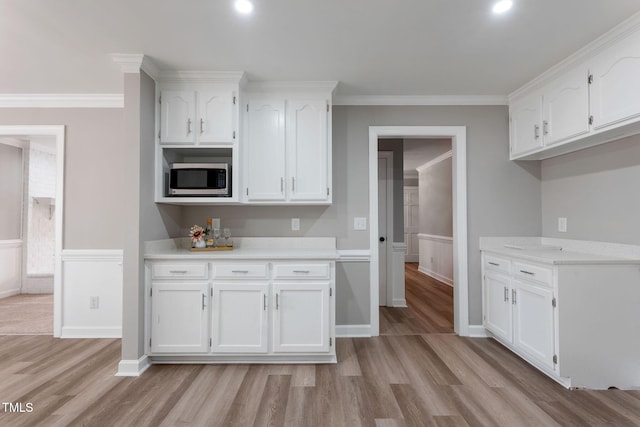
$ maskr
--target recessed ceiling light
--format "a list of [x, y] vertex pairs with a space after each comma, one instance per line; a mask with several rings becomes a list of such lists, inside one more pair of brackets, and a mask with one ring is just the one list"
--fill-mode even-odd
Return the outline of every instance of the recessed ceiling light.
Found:
[[493, 9], [492, 9], [494, 13], [499, 14], [503, 13], [509, 10], [513, 6], [513, 2], [510, 0], [501, 0], [494, 4]]
[[236, 9], [239, 13], [246, 14], [250, 14], [253, 10], [253, 4], [248, 0], [236, 0], [234, 4]]

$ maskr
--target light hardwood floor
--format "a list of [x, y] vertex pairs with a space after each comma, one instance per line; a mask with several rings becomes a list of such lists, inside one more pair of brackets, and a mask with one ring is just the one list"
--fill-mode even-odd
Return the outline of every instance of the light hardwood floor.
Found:
[[[395, 426], [636, 426], [640, 425], [640, 391], [604, 391], [566, 390], [531, 367], [491, 338], [462, 338], [450, 333], [419, 333], [395, 325], [377, 338], [337, 339], [338, 365], [154, 365], [139, 378], [114, 377], [120, 353], [120, 340], [62, 340], [44, 336], [0, 336], [0, 401], [34, 405], [31, 413], [6, 413], [0, 405], [0, 426], [65, 426], [69, 425], [104, 426]], [[430, 309], [409, 303], [410, 308], [397, 316], [392, 309], [386, 309], [387, 315], [398, 319], [419, 313], [427, 320]]]

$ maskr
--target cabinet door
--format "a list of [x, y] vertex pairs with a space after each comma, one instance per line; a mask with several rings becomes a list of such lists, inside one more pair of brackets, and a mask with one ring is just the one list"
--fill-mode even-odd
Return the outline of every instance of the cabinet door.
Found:
[[549, 368], [554, 369], [553, 355], [555, 346], [554, 333], [554, 309], [552, 304], [553, 296], [552, 289], [518, 280], [513, 280], [513, 287], [515, 294], [515, 302], [513, 312], [514, 346], [520, 350]]
[[328, 184], [328, 162], [327, 113], [328, 100], [290, 100], [287, 105], [287, 144], [290, 200], [313, 201], [323, 201], [329, 198]]
[[235, 123], [234, 118], [234, 95], [233, 90], [221, 90], [219, 91], [199, 91], [197, 95], [198, 97], [198, 113], [199, 119], [197, 124], [199, 137], [200, 144], [213, 143], [232, 143], [234, 138]]
[[578, 68], [561, 77], [545, 90], [543, 106], [543, 133], [545, 145], [552, 145], [580, 135], [589, 132], [589, 95], [588, 72], [585, 68]]
[[268, 317], [268, 283], [214, 283], [213, 288], [212, 331], [212, 351], [223, 353], [266, 353], [268, 349], [268, 337], [267, 333]]
[[640, 33], [636, 33], [613, 46], [594, 58], [591, 68], [593, 79], [591, 87], [591, 110], [594, 120], [593, 125], [594, 129], [598, 129], [631, 119], [636, 118], [640, 116], [640, 59]]
[[281, 201], [285, 199], [285, 104], [283, 100], [253, 100], [248, 104], [247, 123], [246, 166], [246, 185], [245, 196], [250, 201]]
[[151, 353], [203, 353], [208, 351], [208, 282], [183, 282], [181, 283], [156, 283], [152, 284], [151, 309]]
[[179, 144], [195, 143], [195, 137], [196, 133], [195, 128], [195, 92], [191, 91], [174, 91], [168, 90], [161, 93], [160, 143]]
[[484, 327], [497, 336], [508, 342], [512, 342], [512, 312], [510, 295], [511, 291], [511, 283], [510, 277], [492, 272], [486, 272], [484, 276]]
[[543, 147], [541, 123], [542, 115], [542, 97], [538, 95], [533, 95], [513, 105], [510, 112], [510, 139], [511, 159]]
[[330, 305], [329, 294], [330, 286], [329, 282], [321, 283], [274, 283], [273, 287], [274, 295], [273, 352], [325, 353], [330, 351], [329, 341], [330, 335]]

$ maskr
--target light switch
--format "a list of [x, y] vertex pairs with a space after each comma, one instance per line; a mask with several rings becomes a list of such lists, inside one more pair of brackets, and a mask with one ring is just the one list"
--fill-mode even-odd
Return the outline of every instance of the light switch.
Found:
[[354, 230], [366, 230], [367, 228], [367, 218], [365, 217], [354, 217]]
[[567, 232], [567, 218], [565, 217], [559, 217], [558, 220], [558, 232]]
[[292, 218], [291, 221], [291, 230], [294, 231], [299, 231], [300, 229], [300, 219], [298, 218]]

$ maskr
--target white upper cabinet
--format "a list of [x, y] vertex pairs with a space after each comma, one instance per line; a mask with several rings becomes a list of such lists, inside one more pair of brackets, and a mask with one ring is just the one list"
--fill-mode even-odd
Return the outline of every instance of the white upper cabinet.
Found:
[[542, 134], [545, 146], [556, 144], [566, 140], [589, 132], [589, 94], [588, 73], [585, 67], [580, 67], [565, 74], [547, 87], [543, 96], [543, 109]]
[[640, 33], [636, 33], [618, 43], [611, 48], [604, 51], [595, 57], [591, 63], [591, 70], [593, 78], [591, 89], [591, 109], [593, 116], [593, 129], [601, 129], [631, 120], [637, 120], [640, 116]]
[[640, 133], [640, 32], [640, 14], [638, 16], [607, 33], [562, 63], [555, 66], [510, 95], [510, 131], [511, 159], [534, 160], [545, 159]]
[[245, 197], [251, 201], [285, 201], [285, 102], [281, 99], [256, 99], [249, 102], [247, 106], [246, 121], [247, 136], [244, 148], [246, 154], [245, 171]]
[[160, 144], [195, 144], [199, 145], [214, 144], [233, 144], [236, 134], [235, 106], [236, 96], [233, 89], [222, 87], [222, 88], [202, 90], [165, 90], [161, 91], [160, 110]]

